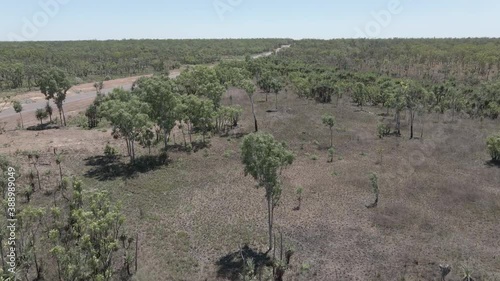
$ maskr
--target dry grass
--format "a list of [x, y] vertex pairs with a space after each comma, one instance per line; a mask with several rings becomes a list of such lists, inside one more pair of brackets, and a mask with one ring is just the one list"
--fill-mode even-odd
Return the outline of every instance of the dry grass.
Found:
[[[285, 280], [439, 280], [438, 264], [447, 263], [454, 266], [448, 280], [459, 280], [461, 263], [472, 264], [477, 280], [500, 280], [499, 236], [500, 196], [500, 168], [487, 165], [488, 156], [484, 142], [487, 135], [500, 129], [497, 122], [485, 120], [481, 126], [474, 120], [461, 120], [457, 123], [437, 122], [437, 116], [426, 117], [423, 140], [391, 137], [381, 140], [376, 135], [376, 128], [383, 110], [369, 107], [369, 112], [359, 112], [346, 101], [338, 107], [301, 100], [290, 94], [279, 94], [279, 112], [265, 113], [274, 106], [273, 100], [256, 103], [261, 130], [273, 133], [278, 140], [286, 141], [297, 156], [295, 163], [283, 173], [285, 188], [281, 203], [276, 212], [276, 227], [283, 232], [287, 242], [297, 250]], [[256, 190], [252, 179], [244, 176], [239, 157], [239, 138], [212, 137], [210, 147], [195, 153], [171, 152], [172, 164], [148, 172], [106, 179], [84, 176], [92, 168], [85, 159], [101, 155], [107, 141], [125, 151], [122, 142], [113, 140], [108, 132], [71, 130], [42, 132], [10, 132], [0, 141], [0, 151], [14, 156], [15, 148], [43, 150], [49, 160], [51, 147], [58, 147], [65, 152], [65, 173], [82, 176], [88, 189], [109, 189], [117, 200], [122, 201], [129, 232], [140, 234], [140, 267], [134, 280], [218, 280], [230, 276], [219, 264], [222, 258], [237, 251], [240, 244], [247, 244], [256, 252], [266, 250], [266, 210], [263, 190]], [[228, 104], [230, 93], [234, 104], [242, 104], [244, 111], [240, 132], [251, 132], [253, 128], [249, 100], [243, 92], [232, 88], [224, 102]], [[320, 123], [323, 113], [334, 113], [338, 123], [334, 138], [336, 152], [333, 163], [328, 163], [329, 130]], [[373, 199], [368, 175], [371, 171], [379, 174], [380, 202], [376, 209], [365, 208]], [[299, 185], [304, 189], [301, 211], [293, 211], [297, 204], [295, 190]], [[383, 159], [379, 164], [379, 149], [383, 149]], [[56, 171], [52, 164], [42, 169]], [[264, 100], [264, 95], [260, 94], [257, 100]], [[30, 147], [33, 137], [38, 141]], [[35, 199], [43, 202], [42, 194]], [[404, 125], [404, 136], [408, 134]]]

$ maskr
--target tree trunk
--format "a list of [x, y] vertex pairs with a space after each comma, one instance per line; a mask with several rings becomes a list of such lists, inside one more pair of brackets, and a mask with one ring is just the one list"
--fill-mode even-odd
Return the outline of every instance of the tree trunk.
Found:
[[59, 114], [61, 127], [62, 126], [63, 126], [62, 110], [62, 109], [58, 107]]
[[330, 128], [330, 133], [331, 141], [330, 148], [334, 147], [333, 146], [333, 128]]
[[165, 152], [167, 151], [168, 147], [168, 141], [169, 139], [168, 135], [169, 135], [167, 131], [165, 129], [164, 132], [164, 144]]
[[413, 139], [414, 135], [414, 122], [415, 114], [412, 109], [411, 111], [410, 109], [410, 139]]
[[278, 95], [276, 92], [275, 97], [275, 109], [278, 110]]
[[61, 107], [62, 113], [64, 124], [65, 127], [67, 125], [66, 122], [64, 110], [62, 106]]
[[255, 132], [258, 132], [258, 124], [255, 112], [254, 104], [254, 100], [252, 95], [250, 98], [252, 110], [252, 112], [254, 120]]
[[21, 125], [21, 129], [24, 129], [24, 127], [22, 114], [20, 111]]
[[271, 251], [273, 247], [273, 235], [272, 228], [273, 224], [272, 217], [272, 211], [273, 207], [272, 206], [273, 204], [272, 199], [272, 195], [271, 191], [265, 191], [269, 193], [267, 194], [268, 212], [268, 225], [269, 243], [269, 247], [268, 251]]
[[131, 156], [131, 154], [130, 143], [128, 139], [126, 137], [125, 142], [126, 140], [127, 150], [127, 155], [130, 156]]

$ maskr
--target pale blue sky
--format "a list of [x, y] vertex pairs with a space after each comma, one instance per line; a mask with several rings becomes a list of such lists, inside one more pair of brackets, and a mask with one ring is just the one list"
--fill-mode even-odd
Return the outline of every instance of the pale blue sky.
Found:
[[[351, 0], [347, 1], [323, 0], [143, 0], [118, 1], [114, 0], [0, 0], [1, 13], [0, 22], [0, 41], [23, 40], [64, 40], [144, 38], [254, 38], [258, 37], [317, 38], [327, 39], [332, 38], [374, 37], [378, 38], [399, 37], [500, 37], [500, 0]], [[53, 3], [45, 9], [43, 3]], [[389, 5], [394, 5], [394, 9], [389, 9]], [[377, 20], [375, 14], [382, 15]]]

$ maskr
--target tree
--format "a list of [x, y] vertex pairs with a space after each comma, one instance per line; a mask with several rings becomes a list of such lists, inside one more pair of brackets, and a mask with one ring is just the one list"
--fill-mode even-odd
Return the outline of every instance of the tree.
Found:
[[102, 81], [98, 81], [100, 82], [95, 82], [94, 85], [93, 85], [96, 90], [96, 94], [101, 94], [101, 92], [104, 86], [104, 82]]
[[110, 121], [116, 131], [125, 139], [127, 146], [128, 154], [132, 163], [135, 161], [135, 141], [137, 141], [142, 131], [146, 128], [150, 128], [152, 125], [148, 115], [150, 111], [150, 107], [148, 104], [141, 101], [138, 96], [122, 89], [114, 89], [100, 106], [99, 109], [104, 117]]
[[254, 100], [255, 86], [252, 81], [248, 80], [242, 81], [241, 88], [245, 90], [246, 93], [250, 100], [251, 104], [251, 108], [254, 121], [254, 126], [255, 132], [258, 132], [258, 124], [256, 116], [255, 109]]
[[273, 78], [274, 80], [277, 74], [272, 72], [268, 70], [265, 70], [260, 76], [257, 82], [257, 84], [261, 90], [263, 90], [266, 94], [266, 101], [268, 101], [268, 94], [272, 92], [273, 90]]
[[164, 136], [164, 145], [165, 151], [167, 150], [169, 137], [172, 130], [175, 126], [177, 118], [177, 109], [179, 97], [175, 83], [167, 77], [162, 77], [157, 76], [149, 78], [142, 78], [137, 81], [137, 86], [134, 90], [134, 93], [137, 94], [142, 101], [148, 103], [151, 109], [149, 112], [150, 119], [154, 121], [160, 128], [163, 132]]
[[[197, 97], [192, 95], [187, 96], [183, 96], [181, 101], [183, 105], [179, 108], [182, 112], [180, 114], [188, 125], [188, 129], [190, 132], [193, 128], [192, 127], [196, 128], [202, 131], [203, 141], [205, 143], [205, 137], [209, 130], [214, 116], [215, 115], [214, 106], [211, 100], [206, 99]], [[190, 142], [191, 140], [191, 134], [190, 136]]]
[[369, 98], [369, 93], [366, 87], [363, 83], [359, 82], [354, 85], [353, 98], [354, 102], [357, 103], [358, 106], [360, 106], [362, 111], [363, 111], [363, 106], [365, 105]]
[[293, 153], [287, 149], [285, 144], [276, 141], [272, 135], [265, 133], [254, 133], [244, 137], [241, 149], [242, 162], [245, 166], [244, 169], [245, 175], [250, 175], [258, 182], [258, 187], [264, 187], [266, 194], [268, 216], [269, 252], [273, 247], [273, 232], [274, 210], [280, 199], [282, 189], [282, 185], [280, 177], [282, 170], [293, 163], [294, 157]]
[[85, 201], [83, 195], [83, 187], [81, 181], [74, 181], [70, 201], [70, 212], [64, 212], [58, 208], [51, 209], [54, 222], [49, 231], [48, 235], [52, 244], [50, 252], [56, 261], [59, 280], [111, 280], [114, 272], [113, 263], [115, 252], [121, 248], [120, 240], [128, 240], [122, 230], [124, 219], [119, 204], [113, 204], [109, 193], [103, 191], [92, 192], [85, 197]]
[[331, 140], [330, 144], [330, 148], [334, 147], [333, 146], [333, 127], [334, 127], [336, 122], [335, 119], [333, 115], [325, 114], [322, 118], [322, 123], [330, 128], [330, 140]]
[[63, 106], [63, 104], [66, 98], [67, 92], [71, 87], [69, 80], [66, 76], [66, 73], [59, 69], [54, 69], [44, 72], [41, 76], [39, 83], [40, 87], [40, 91], [44, 94], [47, 100], [53, 99], [59, 111], [61, 125], [66, 126], [66, 121]]
[[427, 92], [419, 85], [413, 82], [409, 82], [406, 87], [405, 95], [406, 103], [406, 108], [408, 109], [410, 116], [410, 139], [413, 139], [414, 135], [414, 124], [415, 116], [418, 111], [425, 106]]
[[271, 92], [273, 92], [275, 95], [275, 108], [277, 111], [278, 107], [278, 95], [279, 93], [283, 88], [282, 82], [277, 78], [275, 76], [272, 80], [271, 78], [270, 86]]
[[394, 109], [395, 111], [396, 132], [399, 137], [401, 134], [401, 112], [405, 109], [406, 105], [406, 98], [405, 98], [408, 87], [404, 82], [397, 82], [390, 92], [391, 93], [388, 98], [388, 102], [387, 103], [389, 107]]
[[47, 103], [45, 107], [45, 109], [49, 117], [49, 122], [52, 122], [52, 118], [53, 110], [52, 106], [51, 106], [49, 101], [47, 101]]
[[492, 161], [496, 162], [500, 162], [500, 134], [496, 134], [498, 135], [493, 135], [487, 138], [487, 147], [492, 159]]
[[217, 109], [220, 105], [221, 99], [226, 90], [225, 86], [221, 84], [216, 72], [214, 69], [203, 66], [197, 66], [182, 72], [180, 76], [175, 80], [179, 86], [181, 93], [189, 95], [195, 95], [199, 97], [204, 97], [210, 99], [213, 103]]
[[41, 122], [40, 125], [43, 125], [43, 120], [47, 118], [48, 116], [47, 111], [46, 113], [45, 109], [41, 108], [39, 109], [37, 109], [35, 113], [36, 118]]
[[13, 107], [15, 111], [15, 112], [20, 114], [21, 122], [21, 126], [22, 130], [24, 128], [22, 114], [23, 107], [21, 103], [20, 102], [16, 100], [17, 101], [13, 101]]

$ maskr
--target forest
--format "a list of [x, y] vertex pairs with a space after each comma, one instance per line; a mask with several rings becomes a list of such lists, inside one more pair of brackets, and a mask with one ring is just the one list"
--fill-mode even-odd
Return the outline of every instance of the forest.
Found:
[[110, 79], [154, 72], [161, 73], [185, 64], [207, 64], [214, 63], [228, 57], [241, 57], [270, 51], [291, 41], [287, 39], [244, 39], [240, 40], [137, 40], [103, 41], [42, 42], [0, 42], [0, 90], [24, 88], [30, 89], [38, 86], [38, 77], [46, 68], [56, 67], [65, 71], [74, 83], [86, 81]]

